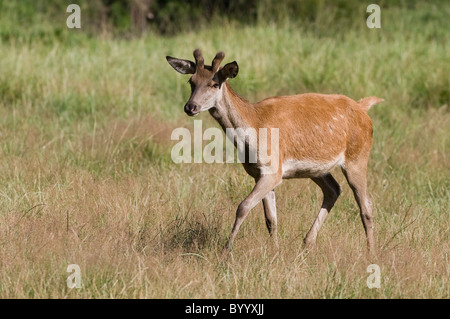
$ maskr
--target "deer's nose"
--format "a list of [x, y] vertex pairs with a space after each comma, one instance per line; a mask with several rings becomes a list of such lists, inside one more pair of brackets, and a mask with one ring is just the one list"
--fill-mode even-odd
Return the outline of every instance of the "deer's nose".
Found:
[[198, 113], [199, 106], [194, 103], [187, 102], [184, 108], [185, 113], [190, 116], [192, 116]]

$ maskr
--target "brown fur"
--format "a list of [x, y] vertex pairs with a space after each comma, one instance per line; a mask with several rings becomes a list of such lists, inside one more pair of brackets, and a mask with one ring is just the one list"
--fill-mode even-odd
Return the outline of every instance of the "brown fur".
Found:
[[365, 113], [365, 108], [353, 100], [343, 95], [329, 95], [310, 93], [298, 95], [267, 98], [255, 104], [250, 103], [235, 93], [227, 82], [228, 97], [233, 103], [236, 111], [244, 121], [240, 126], [275, 128], [280, 128], [280, 163], [285, 159], [301, 159], [323, 161], [331, 160], [345, 150], [346, 159], [353, 160], [365, 150], [371, 149], [372, 141], [372, 123], [370, 117]]

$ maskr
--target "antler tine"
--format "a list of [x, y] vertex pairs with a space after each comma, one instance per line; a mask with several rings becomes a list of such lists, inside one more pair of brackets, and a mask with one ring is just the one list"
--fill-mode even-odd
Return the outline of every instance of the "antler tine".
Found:
[[220, 64], [224, 58], [225, 56], [224, 52], [220, 51], [221, 52], [218, 52], [212, 62], [212, 71], [213, 73], [217, 72], [218, 68], [219, 68]]
[[195, 49], [197, 50], [194, 50], [193, 54], [196, 62], [196, 66], [197, 70], [204, 68], [204, 59], [202, 55], [202, 53], [200, 49]]

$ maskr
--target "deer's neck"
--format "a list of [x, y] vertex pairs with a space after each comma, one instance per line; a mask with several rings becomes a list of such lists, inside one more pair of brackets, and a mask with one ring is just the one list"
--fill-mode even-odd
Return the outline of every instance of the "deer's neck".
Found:
[[210, 114], [214, 117], [224, 130], [228, 128], [247, 128], [252, 127], [251, 119], [254, 115], [253, 109], [253, 105], [233, 91], [229, 84], [225, 81], [221, 100], [210, 110]]

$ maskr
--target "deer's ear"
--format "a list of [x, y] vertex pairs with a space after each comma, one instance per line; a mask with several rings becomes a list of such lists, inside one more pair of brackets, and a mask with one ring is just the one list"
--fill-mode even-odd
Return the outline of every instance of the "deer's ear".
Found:
[[238, 65], [236, 61], [234, 61], [227, 64], [221, 69], [216, 73], [216, 75], [220, 83], [221, 83], [225, 82], [228, 78], [232, 78], [236, 77], [239, 71], [239, 69]]
[[196, 70], [196, 65], [193, 61], [179, 59], [168, 56], [166, 56], [166, 58], [169, 64], [178, 72], [184, 74], [194, 74]]

